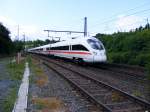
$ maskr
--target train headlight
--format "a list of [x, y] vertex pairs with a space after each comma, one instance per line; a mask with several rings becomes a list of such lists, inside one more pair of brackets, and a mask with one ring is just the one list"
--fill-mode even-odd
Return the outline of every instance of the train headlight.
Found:
[[97, 52], [93, 52], [94, 55], [97, 55]]

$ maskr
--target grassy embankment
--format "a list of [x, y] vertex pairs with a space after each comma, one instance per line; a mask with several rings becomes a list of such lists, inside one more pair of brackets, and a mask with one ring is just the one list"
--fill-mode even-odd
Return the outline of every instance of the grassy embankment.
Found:
[[21, 60], [19, 64], [15, 63], [17, 62], [10, 62], [7, 66], [8, 71], [10, 75], [9, 80], [13, 81], [15, 84], [10, 88], [9, 93], [7, 96], [6, 100], [4, 101], [3, 106], [5, 112], [11, 112], [13, 108], [14, 104], [16, 100], [19, 87], [20, 86], [24, 71], [25, 65], [25, 61], [26, 61], [25, 59]]

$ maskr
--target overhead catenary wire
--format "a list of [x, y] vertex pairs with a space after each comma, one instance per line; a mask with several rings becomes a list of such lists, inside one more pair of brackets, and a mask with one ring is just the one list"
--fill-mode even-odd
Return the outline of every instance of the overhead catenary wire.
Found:
[[[143, 4], [130, 9], [125, 11], [120, 12], [116, 14], [114, 14], [114, 15], [109, 17], [109, 20], [106, 19], [108, 18], [106, 18], [100, 21], [102, 21], [107, 22], [108, 21], [112, 21], [116, 19], [116, 15], [117, 16], [120, 14], [130, 12], [140, 8], [141, 7], [145, 6], [150, 5], [150, 2], [147, 2]], [[94, 25], [90, 27], [96, 26]], [[100, 22], [102, 23], [104, 22]]]
[[[148, 11], [150, 11], [150, 7], [149, 9], [147, 9], [135, 12], [134, 13], [123, 16], [124, 18], [137, 14]], [[94, 26], [105, 24], [113, 21], [117, 19], [115, 18], [113, 18], [113, 19], [102, 22], [92, 26], [89, 28], [96, 27]]]
[[[102, 27], [102, 25], [108, 24], [111, 22], [116, 20], [117, 19], [116, 16], [113, 16], [109, 18], [109, 20], [106, 20], [100, 23], [98, 23], [90, 27], [90, 29], [91, 29], [96, 26], [101, 25], [101, 26], [98, 27]], [[121, 16], [124, 18], [134, 15], [142, 13], [146, 13], [146, 12], [150, 11], [150, 8], [146, 9], [140, 10], [139, 11], [133, 12], [129, 14], [126, 14], [125, 16]], [[120, 12], [121, 13], [134, 11], [141, 7], [143, 7], [149, 5], [149, 2], [147, 2], [143, 4], [130, 9], [126, 11]], [[105, 28], [105, 32], [107, 29], [111, 29], [109, 25], [107, 25], [105, 26], [109, 28]], [[117, 15], [119, 14], [114, 14]], [[110, 18], [111, 18], [112, 19], [110, 19]], [[68, 28], [69, 28], [69, 27], [68, 26]]]
[[[112, 28], [113, 27], [107, 26], [108, 27], [102, 30], [97, 32], [90, 32], [90, 35], [96, 35], [97, 33], [103, 32], [103, 33], [108, 33], [109, 35], [110, 31], [111, 31], [111, 33], [120, 31], [121, 32], [121, 31], [125, 31], [125, 32], [128, 31], [127, 29], [123, 29], [123, 28], [121, 28], [121, 26], [120, 27], [119, 26], [117, 27], [116, 26]], [[147, 18], [150, 18], [150, 15], [147, 15], [147, 16], [143, 17], [143, 19], [142, 20], [139, 20], [135, 22], [130, 24], [128, 24], [128, 27], [130, 27], [133, 26], [130, 30], [133, 30], [139, 26], [140, 27], [140, 26], [143, 26], [147, 24]], [[136, 23], [138, 23], [138, 25], [135, 25]], [[135, 26], [133, 26], [134, 24]], [[136, 27], [137, 26], [137, 27]], [[134, 28], [135, 27], [135, 28]]]

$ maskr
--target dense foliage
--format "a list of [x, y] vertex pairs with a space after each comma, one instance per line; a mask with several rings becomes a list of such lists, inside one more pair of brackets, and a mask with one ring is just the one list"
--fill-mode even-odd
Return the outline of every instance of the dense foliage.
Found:
[[13, 41], [13, 43], [14, 47], [12, 48], [14, 52], [14, 53], [21, 52], [30, 48], [32, 48], [44, 45], [51, 43], [54, 43], [58, 41], [53, 41], [55, 40], [51, 41], [48, 39], [45, 40], [45, 41], [37, 39], [37, 40], [32, 41], [28, 41], [24, 42], [26, 41], [17, 40]]
[[13, 44], [9, 36], [10, 33], [8, 29], [1, 23], [0, 24], [0, 55], [5, 54], [10, 54], [12, 52]]
[[37, 39], [38, 40], [30, 41], [26, 41], [25, 45], [27, 49], [28, 48], [32, 48], [44, 45], [52, 43], [56, 43], [58, 41], [52, 40], [52, 41], [48, 39], [45, 40], [45, 41]]
[[107, 51], [108, 59], [109, 62], [118, 63], [128, 64], [144, 66], [150, 67], [150, 28], [148, 23], [144, 28], [142, 27], [136, 28], [136, 30], [135, 31], [125, 32], [120, 32], [109, 35], [105, 34], [97, 34], [96, 37], [100, 39], [104, 44]]
[[19, 52], [23, 51], [25, 48], [31, 48], [36, 47], [47, 44], [52, 43], [58, 42], [54, 40], [52, 41], [51, 41], [48, 39], [44, 40], [46, 41], [38, 40], [38, 39], [34, 41], [26, 41], [26, 42], [19, 40], [14, 40], [13, 43], [9, 35], [10, 33], [10, 32], [1, 22], [0, 25], [0, 56], [2, 55], [6, 55]]

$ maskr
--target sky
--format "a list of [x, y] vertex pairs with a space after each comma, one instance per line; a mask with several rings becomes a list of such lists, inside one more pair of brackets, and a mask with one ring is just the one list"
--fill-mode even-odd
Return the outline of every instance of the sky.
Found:
[[[64, 30], [79, 31], [83, 31], [84, 23], [84, 17], [87, 17], [87, 27], [89, 36], [93, 36], [98, 33], [103, 33], [110, 34], [119, 31], [128, 31], [135, 28], [140, 26], [140, 25], [144, 26], [150, 19], [150, 0], [0, 0], [0, 22], [4, 25], [9, 29], [11, 33], [10, 35], [12, 40], [18, 39], [18, 28], [19, 30], [19, 40], [23, 39], [23, 35], [25, 35], [27, 41], [28, 40], [42, 39], [43, 40], [51, 38], [47, 37], [47, 33], [42, 30]], [[50, 33], [50, 36], [61, 36], [61, 39], [65, 39], [71, 35], [64, 33]], [[84, 35], [82, 34], [71, 34], [73, 36]]]

